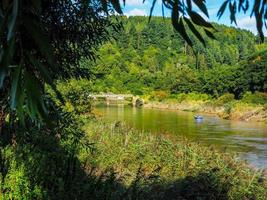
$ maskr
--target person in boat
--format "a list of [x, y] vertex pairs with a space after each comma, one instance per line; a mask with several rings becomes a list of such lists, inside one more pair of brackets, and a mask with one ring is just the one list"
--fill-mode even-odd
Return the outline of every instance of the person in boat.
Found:
[[203, 118], [203, 116], [197, 115], [196, 115], [193, 117], [197, 120], [202, 120]]

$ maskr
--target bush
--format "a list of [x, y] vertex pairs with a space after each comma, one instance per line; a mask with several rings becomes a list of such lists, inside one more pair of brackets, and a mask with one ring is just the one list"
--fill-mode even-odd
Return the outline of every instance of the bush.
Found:
[[9, 130], [4, 130], [0, 139], [1, 148], [0, 151], [1, 165], [0, 176], [0, 199], [26, 200], [37, 199], [89, 199], [87, 198], [80, 198], [81, 193], [85, 193], [89, 188], [84, 189], [86, 184], [88, 185], [88, 180], [85, 180], [86, 177], [77, 157], [80, 150], [88, 151], [90, 145], [81, 128], [83, 125], [82, 117], [75, 115], [75, 113], [66, 113], [53, 104], [55, 110], [51, 109], [49, 115], [49, 119], [51, 119], [51, 124], [42, 126], [41, 128], [39, 124], [34, 124], [27, 120], [26, 124], [31, 126], [18, 126], [13, 130], [16, 134], [12, 144], [6, 139], [10, 133]]
[[155, 93], [154, 91], [150, 97], [150, 100], [153, 100], [162, 101], [168, 97], [169, 95], [169, 93], [165, 91], [155, 91]]
[[231, 115], [231, 113], [233, 109], [233, 104], [229, 103], [225, 103], [227, 104], [224, 104], [224, 112], [222, 117], [225, 119], [229, 119]]
[[171, 91], [171, 93], [177, 94], [182, 92], [183, 93], [187, 93], [195, 91], [199, 91], [200, 86], [200, 82], [197, 76], [197, 72], [189, 67], [185, 66], [181, 66], [177, 71], [175, 75], [176, 77], [174, 84], [172, 84], [170, 89]]
[[241, 66], [234, 66], [222, 65], [217, 67], [203, 71], [203, 74], [200, 74], [199, 78], [201, 81], [201, 92], [210, 94], [216, 97], [220, 96], [226, 93], [233, 93], [237, 99], [238, 98], [243, 94], [243, 92], [247, 90], [247, 79], [244, 75], [244, 68]]
[[62, 95], [64, 100], [65, 100], [65, 107], [66, 111], [74, 111], [78, 113], [87, 113], [91, 112], [92, 108], [91, 104], [91, 100], [88, 95], [92, 92], [92, 84], [89, 80], [83, 79], [76, 80], [74, 79], [70, 79], [70, 80], [62, 82], [61, 81], [57, 83], [57, 87], [59, 91]]
[[227, 93], [223, 95], [218, 98], [215, 102], [216, 105], [221, 106], [227, 103], [234, 101], [235, 97], [234, 94]]
[[246, 92], [243, 97], [242, 100], [242, 102], [246, 103], [255, 104], [259, 104], [266, 105], [267, 103], [267, 93], [265, 93], [255, 92], [254, 94], [250, 92]]
[[187, 101], [207, 101], [211, 99], [211, 96], [207, 95], [209, 94], [196, 93], [192, 93], [184, 94], [186, 93], [181, 93], [176, 96], [178, 97], [176, 97], [178, 102]]
[[249, 88], [249, 91], [253, 92], [258, 91], [263, 92], [267, 92], [267, 83], [266, 79], [267, 75], [267, 66], [266, 68], [267, 60], [267, 50], [263, 50], [263, 51], [258, 52], [251, 56], [244, 64], [244, 74], [245, 74], [244, 78], [247, 79]]

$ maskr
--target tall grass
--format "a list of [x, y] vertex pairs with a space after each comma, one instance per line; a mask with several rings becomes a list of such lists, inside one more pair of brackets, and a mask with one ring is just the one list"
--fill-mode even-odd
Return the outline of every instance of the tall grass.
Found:
[[190, 142], [185, 139], [175, 139], [167, 135], [154, 135], [129, 128], [119, 122], [112, 124], [107, 124], [99, 121], [91, 120], [86, 123], [85, 130], [90, 141], [94, 143], [96, 150], [89, 154], [81, 150], [80, 157], [81, 162], [86, 162], [87, 170], [96, 169], [97, 173], [113, 170], [115, 179], [119, 181], [126, 189], [118, 195], [118, 199], [123, 196], [127, 199], [231, 199], [235, 200], [242, 199], [266, 199], [267, 195], [267, 184], [260, 172], [254, 170], [250, 168], [243, 162], [237, 161], [235, 157], [227, 154], [218, 152], [211, 147], [204, 147], [197, 143]]

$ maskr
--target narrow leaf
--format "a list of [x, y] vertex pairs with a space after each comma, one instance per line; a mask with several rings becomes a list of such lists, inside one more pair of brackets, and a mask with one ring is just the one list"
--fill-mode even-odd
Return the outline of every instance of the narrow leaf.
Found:
[[8, 66], [9, 66], [11, 61], [13, 57], [15, 44], [15, 41], [14, 36], [8, 43], [7, 48], [4, 49], [0, 49], [3, 51], [1, 51], [0, 70], [0, 88], [3, 87], [3, 83], [6, 75], [8, 71]]
[[8, 41], [12, 38], [14, 34], [14, 30], [17, 17], [19, 4], [18, 0], [13, 0], [13, 7], [11, 15], [9, 16], [8, 23], [8, 30], [7, 39]]
[[222, 5], [219, 10], [217, 14], [218, 19], [220, 19], [223, 14], [224, 13], [228, 3], [229, 3], [229, 0], [226, 0]]
[[112, 5], [116, 11], [117, 12], [120, 14], [123, 14], [120, 4], [119, 0], [110, 0], [110, 1]]
[[190, 10], [192, 10], [192, 5], [191, 0], [186, 0], [187, 4], [187, 8]]
[[25, 26], [27, 30], [37, 45], [41, 53], [46, 59], [50, 66], [56, 67], [56, 64], [53, 51], [53, 48], [51, 44], [48, 39], [43, 32], [41, 27], [40, 27], [38, 22], [36, 20], [25, 16], [24, 18]]
[[51, 85], [52, 83], [53, 85], [53, 80], [52, 82], [51, 76], [48, 71], [46, 67], [33, 56], [29, 54], [28, 53], [28, 57], [33, 66], [37, 68], [42, 76], [43, 79], [44, 77], [45, 82]]
[[190, 17], [194, 23], [200, 26], [210, 28], [214, 28], [212, 24], [208, 22], [200, 15], [196, 12], [194, 11], [190, 11], [188, 12]]
[[208, 17], [209, 17], [208, 11], [206, 6], [205, 3], [206, 3], [205, 0], [193, 0], [193, 1], [204, 14]]
[[192, 32], [205, 47], [206, 47], [205, 41], [203, 37], [202, 36], [195, 27], [193, 23], [187, 18], [184, 18], [185, 21]]
[[229, 4], [230, 14], [230, 18], [232, 24], [234, 22], [237, 26], [236, 18], [235, 14], [236, 16], [236, 2], [232, 3]]
[[153, 2], [150, 10], [149, 21], [150, 21], [152, 16], [155, 5], [157, 0], [153, 0]]
[[216, 40], [216, 38], [212, 32], [206, 29], [204, 29], [205, 32], [208, 37], [212, 39]]
[[11, 109], [15, 110], [17, 103], [17, 94], [20, 80], [21, 70], [21, 66], [19, 66], [21, 65], [17, 66], [13, 74], [12, 75], [12, 80], [10, 94], [10, 103]]

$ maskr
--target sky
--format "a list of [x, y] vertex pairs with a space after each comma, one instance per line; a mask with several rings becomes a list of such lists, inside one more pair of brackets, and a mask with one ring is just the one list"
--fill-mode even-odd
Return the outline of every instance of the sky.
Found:
[[[142, 0], [126, 0], [126, 4], [124, 8], [123, 6], [123, 11], [125, 15], [130, 16], [145, 16], [149, 15], [152, 2], [152, 0], [146, 0], [144, 4]], [[236, 26], [235, 24], [231, 24], [229, 16], [229, 12], [227, 7], [227, 9], [222, 17], [218, 21], [217, 14], [217, 13], [221, 5], [224, 1], [222, 0], [206, 0], [207, 4], [207, 6], [210, 17], [208, 21], [216, 22], [220, 24], [223, 24], [231, 26]], [[237, 27], [249, 30], [251, 31], [255, 34], [257, 34], [255, 18], [250, 18], [251, 9], [245, 14], [243, 13], [237, 14]], [[155, 6], [153, 14], [155, 16], [162, 16], [162, 7], [161, 0], [157, 0], [156, 6]], [[164, 10], [165, 16], [170, 16], [170, 12], [165, 8]], [[200, 13], [199, 9], [196, 6], [192, 8], [194, 9], [194, 10]], [[250, 7], [252, 7], [253, 0], [249, 0], [250, 2]], [[267, 32], [265, 31], [265, 36]]]

